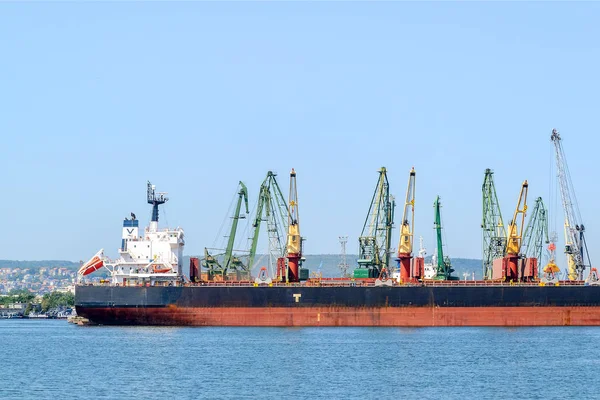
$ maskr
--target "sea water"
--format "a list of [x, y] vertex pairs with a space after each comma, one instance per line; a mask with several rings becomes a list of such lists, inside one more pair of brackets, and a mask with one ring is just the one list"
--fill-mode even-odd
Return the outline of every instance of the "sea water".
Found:
[[80, 399], [108, 398], [129, 399], [268, 398], [329, 399], [333, 398], [414, 399], [529, 398], [600, 398], [600, 328], [588, 327], [518, 328], [239, 328], [131, 327], [75, 326], [63, 320], [0, 320], [0, 399]]

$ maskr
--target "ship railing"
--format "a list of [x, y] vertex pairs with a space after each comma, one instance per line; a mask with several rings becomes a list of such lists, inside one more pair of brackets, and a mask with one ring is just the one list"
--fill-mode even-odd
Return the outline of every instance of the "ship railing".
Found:
[[[370, 278], [356, 279], [354, 280], [346, 278], [331, 278], [313, 279], [315, 278], [302, 282], [289, 283], [283, 282], [274, 282], [267, 284], [258, 284], [253, 281], [205, 281], [188, 283], [183, 286], [232, 287], [238, 286], [275, 287], [356, 287], [375, 286], [375, 279]], [[413, 282], [399, 283], [394, 281], [392, 287], [417, 287], [421, 286], [432, 287], [491, 287], [495, 286], [508, 287], [518, 286], [520, 287], [541, 286], [540, 281], [523, 282], [493, 281], [489, 280], [465, 280], [461, 281], [435, 281]], [[583, 286], [585, 281], [560, 281], [557, 286]]]
[[[356, 279], [340, 278], [324, 278], [318, 279], [313, 278], [303, 282], [285, 283], [287, 282], [274, 282], [267, 284], [258, 284], [253, 281], [246, 280], [234, 281], [208, 281], [180, 283], [169, 280], [161, 281], [155, 281], [154, 286], [195, 286], [218, 287], [330, 287], [371, 287], [375, 286], [375, 279], [369, 278]], [[499, 287], [529, 287], [542, 285], [539, 281], [525, 282], [515, 282], [484, 280], [465, 280], [461, 281], [431, 281], [399, 283], [394, 280], [393, 287]], [[548, 284], [548, 286], [584, 286], [586, 281], [559, 281], [558, 285], [552, 284]], [[90, 286], [117, 286], [108, 279], [97, 282], [91, 282], [84, 285]], [[127, 282], [126, 286], [150, 286], [148, 282], [140, 283], [133, 280]]]

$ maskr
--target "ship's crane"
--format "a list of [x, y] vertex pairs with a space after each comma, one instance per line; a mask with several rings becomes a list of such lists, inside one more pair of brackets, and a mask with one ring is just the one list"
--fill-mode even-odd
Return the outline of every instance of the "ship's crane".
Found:
[[249, 275], [249, 267], [245, 265], [238, 257], [233, 254], [235, 240], [239, 219], [245, 219], [245, 215], [240, 215], [242, 203], [244, 200], [246, 215], [249, 213], [248, 204], [248, 196], [247, 189], [244, 183], [240, 181], [239, 184], [240, 189], [237, 195], [238, 197], [235, 211], [232, 217], [232, 223], [229, 236], [222, 263], [220, 263], [217, 257], [210, 254], [209, 249], [205, 248], [205, 257], [202, 265], [209, 270], [209, 276], [212, 278], [217, 274], [222, 276], [225, 279], [229, 270], [233, 269], [238, 271], [242, 271], [245, 275]]
[[407, 188], [402, 221], [400, 232], [400, 238], [398, 246], [398, 261], [400, 272], [400, 279], [402, 283], [411, 280], [411, 265], [413, 246], [414, 218], [415, 194], [415, 170], [413, 167], [409, 174], [409, 178]]
[[437, 195], [434, 205], [434, 215], [435, 219], [434, 224], [434, 228], [436, 232], [437, 245], [436, 268], [436, 273], [435, 280], [457, 280], [460, 278], [452, 276], [453, 269], [449, 257], [444, 256], [443, 247], [441, 216], [441, 206], [440, 197]]
[[586, 268], [585, 261], [586, 256], [589, 264], [589, 252], [588, 254], [584, 234], [585, 230], [579, 210], [571, 177], [569, 172], [560, 134], [556, 129], [552, 129], [551, 140], [555, 146], [555, 150], [557, 170], [557, 177], [560, 189], [561, 199], [565, 216], [564, 228], [565, 238], [565, 252], [567, 259], [569, 279], [574, 280], [583, 280], [583, 275]]
[[493, 271], [493, 260], [504, 257], [507, 243], [506, 238], [507, 236], [500, 209], [493, 179], [493, 171], [487, 168], [485, 172], [484, 182], [482, 186], [483, 202], [482, 237], [483, 235], [483, 275], [484, 279], [492, 279]]
[[257, 249], [261, 225], [264, 220], [266, 222], [269, 242], [269, 269], [272, 277], [275, 275], [275, 266], [279, 262], [285, 263], [286, 250], [286, 238], [288, 227], [288, 223], [289, 213], [286, 201], [276, 179], [276, 174], [271, 171], [269, 171], [259, 190], [259, 196], [256, 214], [253, 224], [253, 233], [251, 239], [248, 268], [253, 269]]
[[382, 167], [379, 171], [379, 177], [359, 240], [359, 253], [358, 258], [359, 270], [355, 272], [355, 277], [362, 277], [366, 274], [368, 277], [375, 278], [379, 277], [384, 270], [389, 272], [390, 266], [390, 253], [393, 219], [393, 211], [395, 206], [393, 197], [389, 193], [389, 186], [386, 168]]
[[287, 257], [288, 261], [287, 276], [287, 282], [297, 282], [300, 280], [299, 267], [301, 263], [302, 253], [302, 239], [300, 235], [300, 223], [298, 208], [298, 201], [296, 181], [296, 173], [294, 169], [292, 169], [290, 175], [289, 204], [287, 246]]
[[548, 223], [547, 211], [541, 197], [538, 197], [535, 202], [534, 208], [530, 215], [522, 241], [521, 252], [527, 259], [532, 258], [536, 258], [538, 261], [538, 265], [541, 265], [542, 258], [544, 247], [549, 244]]

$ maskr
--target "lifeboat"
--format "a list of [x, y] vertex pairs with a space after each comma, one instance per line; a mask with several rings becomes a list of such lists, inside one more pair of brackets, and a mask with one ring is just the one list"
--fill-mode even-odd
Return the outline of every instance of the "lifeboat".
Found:
[[102, 249], [79, 269], [78, 274], [84, 276], [90, 274], [103, 267], [104, 265], [101, 255], [104, 249]]
[[166, 273], [171, 271], [171, 268], [167, 268], [163, 266], [160, 266], [155, 264], [154, 266], [153, 264], [153, 272], [156, 273]]

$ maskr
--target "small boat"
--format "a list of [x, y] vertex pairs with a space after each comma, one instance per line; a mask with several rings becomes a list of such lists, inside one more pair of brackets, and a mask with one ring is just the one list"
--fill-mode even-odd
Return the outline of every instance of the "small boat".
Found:
[[92, 273], [103, 267], [104, 263], [101, 257], [102, 253], [103, 253], [103, 249], [102, 249], [79, 269], [78, 274], [84, 276]]
[[[172, 271], [172, 268], [164, 266], [160, 266], [155, 264], [154, 266], [153, 264], [153, 269], [152, 269], [154, 273], [167, 273]], [[162, 267], [164, 268], [161, 268]]]

